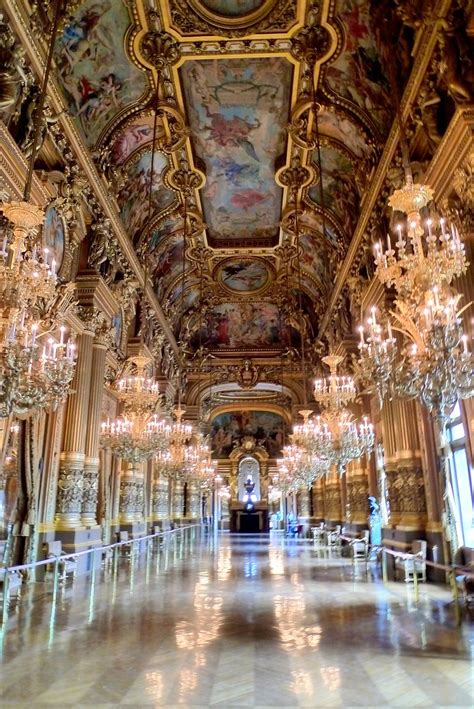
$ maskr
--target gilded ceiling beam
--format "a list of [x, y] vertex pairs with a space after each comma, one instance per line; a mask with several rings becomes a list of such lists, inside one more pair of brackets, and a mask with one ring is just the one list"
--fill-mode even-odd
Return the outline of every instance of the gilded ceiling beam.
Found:
[[[338, 273], [334, 289], [331, 295], [327, 309], [321, 322], [318, 337], [322, 338], [331, 319], [332, 312], [336, 305], [350, 273], [350, 269], [360, 247], [372, 213], [385, 180], [387, 172], [393, 160], [400, 138], [399, 124], [395, 118], [370, 187], [363, 202], [360, 216], [345, 258]], [[412, 70], [405, 87], [400, 108], [402, 119], [406, 123], [419, 91], [437, 43], [439, 29], [451, 6], [453, 0], [439, 0], [431, 14], [432, 20], [426, 17], [426, 22], [423, 26], [421, 37], [417, 44], [417, 48]]]
[[[106, 186], [100, 176], [88, 150], [85, 146], [63, 100], [56, 77], [52, 77], [49, 83], [48, 92], [52, 107], [59, 117], [59, 121], [66, 137], [105, 215], [109, 220], [123, 253], [135, 275], [139, 284], [143, 287], [145, 280], [144, 272], [130, 239], [119, 216], [117, 206], [111, 199]], [[42, 76], [44, 72], [44, 51], [33, 31], [27, 10], [22, 3], [15, 0], [5, 0], [4, 7], [7, 12], [13, 28], [26, 52], [27, 57], [36, 76]], [[179, 349], [170, 326], [153, 289], [152, 285], [148, 283], [146, 291], [148, 300], [156, 314], [159, 323], [177, 358], [180, 357]]]

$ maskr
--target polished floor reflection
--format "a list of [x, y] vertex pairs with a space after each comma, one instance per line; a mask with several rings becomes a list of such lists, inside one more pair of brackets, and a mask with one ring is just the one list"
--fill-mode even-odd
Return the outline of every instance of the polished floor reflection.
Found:
[[265, 537], [231, 537], [227, 535], [191, 546], [173, 542], [156, 554], [141, 557], [130, 569], [129, 559], [122, 559], [116, 575], [111, 567], [97, 577], [93, 595], [85, 578], [60, 591], [55, 609], [46, 585], [36, 583], [12, 612], [3, 640], [1, 706], [38, 707], [47, 706], [76, 707], [213, 707], [464, 707], [473, 705], [473, 627], [468, 623], [456, 630], [449, 595], [442, 587], [423, 586], [419, 606], [415, 606], [411, 591], [403, 583], [383, 585], [374, 568], [366, 576], [364, 564], [354, 569], [349, 561], [315, 551], [309, 543]]

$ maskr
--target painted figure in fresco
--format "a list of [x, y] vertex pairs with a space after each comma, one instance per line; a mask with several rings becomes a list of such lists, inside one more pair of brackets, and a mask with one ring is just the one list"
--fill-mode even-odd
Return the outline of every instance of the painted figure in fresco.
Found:
[[271, 457], [280, 457], [285, 435], [285, 426], [281, 417], [277, 414], [272, 412], [252, 411], [235, 412], [220, 414], [213, 421], [211, 431], [211, 445], [213, 453], [213, 457], [218, 458], [227, 457], [235, 447], [241, 445], [246, 438], [253, 438], [256, 444], [265, 448]]

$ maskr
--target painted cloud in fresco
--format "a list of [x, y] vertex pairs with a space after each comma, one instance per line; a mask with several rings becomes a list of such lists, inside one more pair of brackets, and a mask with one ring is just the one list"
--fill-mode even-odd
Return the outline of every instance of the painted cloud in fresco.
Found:
[[336, 15], [340, 17], [346, 29], [345, 35], [346, 45], [342, 53], [335, 62], [326, 68], [324, 76], [329, 86], [338, 94], [352, 101], [367, 112], [384, 135], [390, 126], [390, 116], [393, 103], [388, 82], [382, 67], [374, 35], [370, 25], [369, 3], [365, 0], [338, 0], [336, 4]]
[[[118, 196], [118, 200], [123, 221], [132, 239], [137, 234], [150, 218], [148, 203], [151, 174], [151, 152], [147, 152], [136, 162], [130, 161], [126, 181]], [[156, 214], [172, 204], [176, 200], [175, 193], [163, 186], [162, 173], [168, 165], [168, 159], [162, 153], [155, 153], [154, 160], [152, 194], [152, 215]]]
[[264, 411], [238, 411], [219, 414], [213, 419], [211, 430], [211, 442], [212, 454], [214, 458], [227, 458], [234, 448], [241, 444], [244, 436], [251, 436], [255, 438], [257, 445], [265, 447], [270, 457], [275, 458], [279, 457], [284, 443], [286, 426], [282, 417], [276, 413]]
[[235, 259], [231, 261], [226, 262], [219, 271], [219, 279], [222, 284], [229, 289], [236, 292], [253, 292], [261, 289], [267, 283], [269, 276], [269, 272], [267, 266], [261, 261]]
[[80, 6], [71, 23], [66, 26], [57, 43], [56, 50], [56, 59], [66, 92], [71, 114], [77, 118], [89, 146], [95, 144], [103, 129], [111, 118], [127, 105], [137, 100], [145, 91], [147, 87], [146, 75], [138, 70], [127, 58], [123, 45], [123, 39], [130, 22], [130, 18], [124, 2], [108, 0], [89, 0]]
[[[323, 192], [325, 208], [330, 209], [337, 218], [346, 237], [350, 237], [358, 218], [360, 207], [357, 188], [354, 176], [354, 169], [352, 163], [340, 153], [328, 147], [321, 147], [321, 160], [323, 175]], [[321, 205], [320, 185], [316, 184], [309, 189], [309, 197], [317, 204]]]
[[274, 238], [278, 232], [281, 202], [281, 189], [274, 183], [275, 162], [285, 148], [292, 66], [285, 58], [272, 57], [264, 59], [191, 60], [185, 63], [181, 70], [189, 117], [197, 153], [206, 162], [207, 181], [202, 193], [205, 219], [209, 235], [216, 240], [240, 240], [250, 238]]

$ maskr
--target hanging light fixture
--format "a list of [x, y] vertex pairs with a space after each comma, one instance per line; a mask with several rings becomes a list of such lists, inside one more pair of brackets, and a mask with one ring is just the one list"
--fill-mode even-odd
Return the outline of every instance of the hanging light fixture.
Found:
[[[457, 400], [467, 398], [474, 394], [474, 359], [462, 326], [461, 315], [466, 306], [460, 308], [460, 296], [453, 286], [453, 279], [466, 273], [468, 264], [457, 228], [431, 213], [426, 214], [433, 199], [433, 191], [429, 186], [413, 183], [408, 148], [400, 107], [398, 100], [397, 111], [406, 184], [389, 198], [389, 205], [393, 211], [405, 215], [395, 227], [396, 235], [387, 235], [386, 247], [380, 242], [375, 245], [376, 276], [384, 286], [395, 290], [396, 298], [385, 327], [376, 318], [376, 311], [373, 307], [368, 322], [368, 338], [364, 338], [364, 328], [360, 326], [360, 366], [366, 383], [377, 391], [381, 402], [387, 394], [417, 399], [428, 409], [443, 431]], [[394, 330], [401, 336], [395, 338]]]
[[48, 250], [41, 248], [38, 237], [38, 231], [44, 220], [44, 210], [30, 202], [34, 167], [39, 148], [45, 101], [55, 42], [64, 0], [55, 0], [54, 15], [43, 80], [34, 118], [32, 147], [29, 159], [22, 202], [14, 201], [0, 205], [0, 209], [12, 225], [11, 233], [7, 230], [0, 253], [0, 417], [6, 417], [12, 414], [24, 414], [34, 409], [56, 404], [67, 396], [74, 373], [76, 356], [74, 343], [66, 337], [64, 325], [59, 328], [60, 335], [56, 336], [56, 330], [47, 331], [41, 314], [50, 311], [57, 294], [57, 263], [49, 255]]

